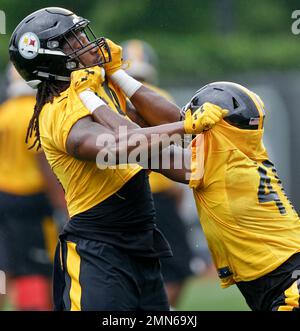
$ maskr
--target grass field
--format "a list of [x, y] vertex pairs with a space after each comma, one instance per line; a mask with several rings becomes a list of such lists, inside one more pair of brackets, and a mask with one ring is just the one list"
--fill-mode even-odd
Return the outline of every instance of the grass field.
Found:
[[185, 288], [179, 304], [176, 310], [191, 311], [245, 311], [249, 309], [244, 299], [238, 290], [236, 286], [232, 286], [226, 289], [222, 289], [219, 284], [218, 280], [214, 278], [196, 278], [189, 281]]

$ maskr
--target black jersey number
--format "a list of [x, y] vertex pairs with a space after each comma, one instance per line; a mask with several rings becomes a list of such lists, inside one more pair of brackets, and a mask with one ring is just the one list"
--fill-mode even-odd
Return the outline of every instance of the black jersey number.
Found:
[[[264, 203], [272, 201], [274, 201], [279, 210], [280, 214], [286, 214], [286, 210], [276, 191], [273, 188], [271, 184], [271, 179], [267, 174], [267, 169], [259, 165], [258, 170], [260, 177], [260, 181], [258, 191], [258, 198], [260, 203]], [[271, 168], [274, 175], [277, 180], [279, 185], [281, 186], [281, 182], [278, 176], [275, 168], [273, 164], [273, 163], [268, 160], [265, 161], [261, 163], [267, 168]], [[282, 188], [283, 193], [286, 194], [285, 193]]]

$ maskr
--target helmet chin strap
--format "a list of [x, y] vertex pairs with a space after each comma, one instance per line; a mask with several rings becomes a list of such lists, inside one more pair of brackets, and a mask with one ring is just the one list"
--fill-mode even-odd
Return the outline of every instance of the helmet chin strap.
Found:
[[39, 84], [43, 81], [40, 80], [33, 80], [25, 82], [29, 85], [27, 86], [29, 86], [34, 89], [37, 89]]
[[[50, 80], [55, 80], [68, 82], [70, 81], [70, 77], [68, 77], [57, 75], [50, 74], [45, 72], [38, 71], [34, 73], [40, 77], [46, 78]], [[43, 81], [41, 80], [32, 80], [26, 82], [30, 87], [35, 89], [39, 87], [37, 86]]]
[[37, 76], [49, 79], [50, 80], [68, 81], [70, 81], [70, 77], [67, 77], [58, 75], [50, 74], [45, 72], [39, 71], [37, 71], [36, 74]]

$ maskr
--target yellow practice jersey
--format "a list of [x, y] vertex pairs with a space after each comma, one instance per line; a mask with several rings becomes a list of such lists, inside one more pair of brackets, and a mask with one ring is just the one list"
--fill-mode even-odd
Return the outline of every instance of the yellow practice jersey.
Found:
[[173, 188], [176, 184], [169, 179], [162, 175], [156, 172], [154, 172], [152, 171], [149, 176], [149, 181], [152, 193], [159, 193], [164, 192]]
[[39, 167], [36, 157], [36, 151], [28, 149], [29, 145], [26, 145], [25, 141], [28, 125], [33, 113], [35, 102], [35, 97], [31, 96], [23, 96], [10, 99], [0, 106], [0, 190], [11, 194], [22, 195], [29, 195], [38, 193], [44, 191], [45, 187], [45, 183], [41, 173]]
[[[163, 192], [170, 189], [176, 185], [175, 183], [163, 175], [156, 172], [151, 172], [149, 176], [149, 181], [152, 193], [158, 193]], [[173, 99], [169, 93], [168, 93], [164, 90], [153, 85], [146, 83], [144, 83], [144, 85], [153, 90], [160, 95], [171, 101], [173, 101]]]
[[[42, 146], [51, 167], [64, 188], [69, 214], [71, 217], [89, 209], [101, 202], [116, 192], [132, 177], [142, 169], [137, 165], [132, 165], [102, 169], [98, 168], [95, 161], [81, 161], [69, 155], [66, 151], [66, 141], [69, 133], [73, 125], [80, 119], [90, 115], [90, 112], [84, 107], [79, 98], [74, 99], [69, 96], [70, 92], [67, 88], [60, 96], [55, 98], [52, 104], [48, 103], [44, 106], [39, 118], [40, 134]], [[126, 99], [121, 90], [109, 83], [105, 82], [105, 89], [99, 89], [98, 94], [101, 98], [105, 100], [114, 111], [119, 112], [126, 107]]]
[[204, 230], [223, 288], [240, 281], [250, 281], [258, 278], [274, 270], [284, 262], [292, 255], [300, 251], [300, 220], [284, 192], [274, 166], [269, 160], [262, 141], [263, 130], [243, 130], [232, 126], [223, 120], [211, 130], [197, 136], [192, 142], [192, 173], [189, 186], [193, 188], [201, 224]]

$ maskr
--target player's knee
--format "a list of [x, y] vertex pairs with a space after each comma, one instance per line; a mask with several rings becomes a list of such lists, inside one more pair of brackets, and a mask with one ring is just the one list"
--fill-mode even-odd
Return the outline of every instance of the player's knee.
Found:
[[16, 278], [14, 282], [14, 305], [17, 310], [50, 310], [50, 283], [48, 278], [44, 276], [36, 275], [31, 275], [29, 276], [24, 276]]

